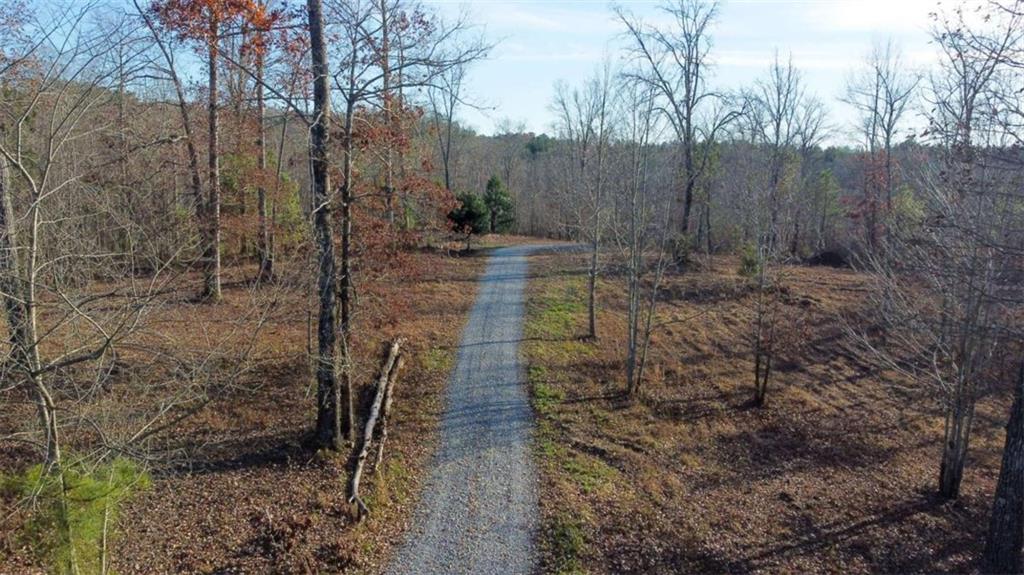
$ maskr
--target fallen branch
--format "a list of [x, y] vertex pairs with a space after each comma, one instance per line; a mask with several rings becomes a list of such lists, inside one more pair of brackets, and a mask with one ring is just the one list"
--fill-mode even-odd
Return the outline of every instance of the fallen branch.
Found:
[[384, 400], [383, 410], [381, 415], [380, 434], [376, 459], [374, 465], [374, 472], [378, 469], [382, 461], [384, 449], [388, 436], [388, 425], [393, 399], [394, 387], [398, 374], [404, 366], [405, 357], [400, 355], [389, 377]]
[[362, 446], [356, 460], [350, 484], [349, 494], [349, 503], [357, 505], [357, 518], [361, 519], [370, 512], [358, 493], [364, 465], [370, 449], [376, 424], [381, 413], [387, 391], [395, 368], [399, 363], [400, 348], [402, 341], [400, 337], [391, 344], [388, 355], [382, 365], [377, 383], [377, 390], [364, 429]]

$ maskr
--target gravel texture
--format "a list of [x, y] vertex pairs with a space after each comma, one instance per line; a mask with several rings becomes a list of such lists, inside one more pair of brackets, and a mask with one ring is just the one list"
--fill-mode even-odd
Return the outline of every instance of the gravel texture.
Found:
[[527, 275], [527, 256], [535, 247], [523, 246], [497, 249], [491, 256], [462, 339], [447, 392], [446, 407], [441, 426], [441, 446], [433, 464], [414, 523], [388, 571], [391, 575], [419, 574], [528, 574], [535, 570], [537, 555], [534, 542], [538, 524], [537, 476], [531, 454], [532, 414], [526, 389], [524, 368], [518, 350], [523, 328], [523, 290]]

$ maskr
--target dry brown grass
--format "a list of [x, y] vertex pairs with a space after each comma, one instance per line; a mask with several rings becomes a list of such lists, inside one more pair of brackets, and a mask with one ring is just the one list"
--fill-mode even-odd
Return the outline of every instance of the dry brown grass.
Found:
[[748, 334], [753, 313], [736, 260], [716, 257], [713, 269], [669, 278], [659, 320], [698, 317], [666, 326], [657, 333], [641, 400], [624, 399], [625, 300], [623, 280], [608, 276], [600, 284], [599, 342], [577, 340], [585, 330], [585, 264], [582, 255], [538, 255], [533, 262], [526, 349], [535, 404], [540, 416], [538, 445], [544, 477], [545, 569], [551, 572], [634, 573], [735, 572], [812, 573], [969, 572], [982, 544], [1001, 445], [1006, 395], [995, 393], [982, 399], [961, 499], [946, 504], [934, 498], [943, 426], [931, 394], [876, 368], [845, 336], [842, 320], [861, 308], [865, 279], [854, 271], [804, 267], [786, 269], [785, 314], [799, 333], [781, 356], [763, 409], [752, 407], [753, 375]]

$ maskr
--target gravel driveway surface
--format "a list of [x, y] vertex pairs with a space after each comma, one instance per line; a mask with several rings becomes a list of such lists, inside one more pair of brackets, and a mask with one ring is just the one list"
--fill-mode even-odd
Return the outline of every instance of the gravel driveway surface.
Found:
[[538, 524], [537, 476], [531, 454], [532, 413], [528, 400], [524, 369], [518, 351], [523, 329], [523, 292], [527, 271], [527, 256], [535, 247], [524, 246], [497, 249], [492, 253], [458, 351], [457, 361], [447, 390], [446, 407], [441, 426], [441, 446], [433, 464], [414, 523], [387, 572], [393, 575], [466, 574], [530, 574], [535, 568], [537, 555], [534, 540]]

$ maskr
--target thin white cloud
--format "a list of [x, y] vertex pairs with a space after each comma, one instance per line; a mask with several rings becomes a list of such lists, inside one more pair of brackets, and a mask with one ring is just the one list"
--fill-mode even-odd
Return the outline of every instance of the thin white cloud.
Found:
[[528, 46], [518, 43], [509, 43], [501, 46], [502, 52], [499, 59], [506, 62], [592, 62], [596, 63], [602, 61], [606, 52], [588, 45], [575, 45], [571, 44], [554, 46], [550, 45], [534, 46]]
[[[905, 65], [922, 71], [936, 62], [936, 51], [929, 41], [930, 13], [936, 10], [940, 0], [724, 0], [719, 20], [714, 30], [712, 57], [716, 70], [712, 82], [726, 90], [747, 86], [765, 73], [777, 51], [782, 59], [791, 56], [795, 66], [803, 71], [808, 90], [829, 102], [837, 125], [849, 125], [851, 112], [833, 101], [842, 90], [847, 74], [862, 64], [873, 43], [892, 39], [902, 50]], [[470, 81], [480, 80], [474, 87], [482, 97], [498, 105], [500, 109], [489, 114], [471, 113], [474, 124], [488, 130], [494, 117], [509, 116], [524, 119], [532, 130], [544, 129], [550, 119], [548, 86], [560, 79], [572, 84], [581, 80], [607, 57], [617, 59], [622, 42], [622, 25], [616, 20], [607, 0], [554, 2], [481, 0], [468, 6], [472, 20], [485, 27], [488, 35], [499, 42], [489, 59], [474, 67]], [[671, 27], [670, 17], [658, 10], [656, 0], [617, 0], [620, 5], [650, 23]], [[458, 11], [460, 0], [426, 0], [444, 13]], [[941, 0], [946, 5], [955, 0]]]
[[[719, 52], [714, 59], [717, 67], [730, 67], [759, 69], [765, 69], [771, 64], [775, 57], [775, 52], [768, 50], [730, 50]], [[802, 53], [798, 51], [791, 52], [779, 50], [779, 58], [784, 61], [788, 59], [791, 53], [793, 64], [799, 69], [843, 69], [849, 65], [849, 60], [843, 57], [819, 53]]]
[[801, 2], [804, 6], [801, 11], [805, 25], [818, 27], [828, 30], [843, 32], [857, 32], [881, 34], [898, 34], [918, 31], [927, 29], [931, 21], [929, 15], [936, 10], [936, 0], [826, 0], [815, 2]]
[[[802, 48], [785, 48], [779, 47], [778, 54], [780, 60], [785, 61], [791, 58], [794, 66], [801, 70], [845, 70], [859, 62], [855, 57], [851, 59], [850, 50], [818, 50]], [[758, 70], [767, 68], [774, 61], [776, 50], [755, 49], [745, 50], [734, 49], [720, 51], [714, 55], [714, 64], [719, 67], [753, 68]]]
[[552, 18], [548, 12], [543, 10], [536, 10], [531, 6], [525, 7], [517, 5], [484, 3], [478, 6], [484, 14], [489, 25], [498, 28], [508, 28], [520, 30], [524, 28], [534, 31], [549, 32], [558, 32], [565, 30], [564, 24], [556, 18]]
[[[471, 12], [477, 21], [485, 23], [489, 29], [502, 33], [506, 32], [519, 33], [566, 33], [578, 35], [608, 35], [618, 32], [618, 25], [605, 5], [595, 4], [592, 9], [568, 8], [557, 3], [541, 2], [478, 2], [471, 5]], [[443, 8], [451, 6], [440, 1], [439, 5]]]

